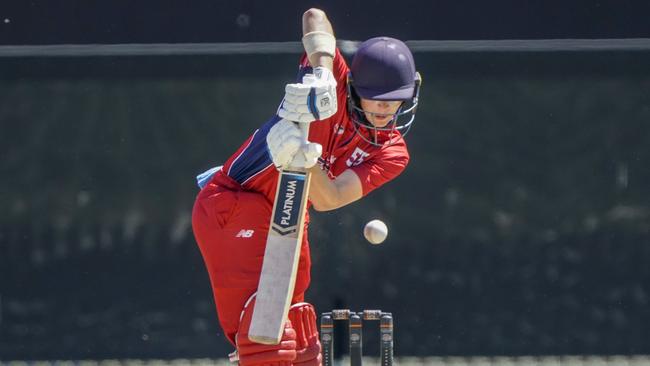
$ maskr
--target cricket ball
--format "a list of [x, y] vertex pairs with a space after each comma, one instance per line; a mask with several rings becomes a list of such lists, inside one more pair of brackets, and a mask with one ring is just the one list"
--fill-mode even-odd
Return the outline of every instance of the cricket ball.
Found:
[[370, 221], [365, 225], [364, 230], [364, 235], [367, 240], [372, 244], [376, 245], [382, 243], [386, 238], [388, 233], [388, 229], [385, 223], [380, 220], [376, 219]]

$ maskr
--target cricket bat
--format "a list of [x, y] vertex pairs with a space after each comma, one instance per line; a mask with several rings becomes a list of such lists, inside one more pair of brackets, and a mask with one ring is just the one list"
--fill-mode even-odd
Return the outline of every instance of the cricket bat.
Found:
[[[280, 171], [268, 234], [260, 279], [248, 337], [253, 342], [272, 345], [279, 344], [281, 339], [294, 291], [302, 239], [310, 179], [310, 173], [305, 169], [292, 167], [297, 160], [304, 158], [298, 155], [289, 167]], [[303, 141], [307, 141], [309, 130], [309, 123], [299, 123]]]

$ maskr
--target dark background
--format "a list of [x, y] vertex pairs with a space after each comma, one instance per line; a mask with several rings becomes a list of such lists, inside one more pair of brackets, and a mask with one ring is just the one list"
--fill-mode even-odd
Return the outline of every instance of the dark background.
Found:
[[[403, 175], [364, 200], [337, 211], [312, 214], [313, 283], [308, 296], [321, 312], [335, 307], [380, 308], [395, 313], [397, 355], [649, 354], [650, 238], [650, 52], [417, 53], [414, 57], [425, 80], [417, 122], [407, 139], [413, 159]], [[44, 359], [224, 357], [231, 349], [220, 334], [206, 273], [192, 236], [189, 217], [195, 193], [194, 174], [223, 161], [277, 107], [285, 83], [292, 80], [298, 55], [38, 58], [0, 58], [0, 359]], [[3, 2], [0, 9], [0, 37], [3, 44], [266, 41], [298, 40], [300, 15], [307, 5], [285, 3], [271, 7], [252, 2], [197, 2], [191, 6], [167, 2]], [[533, 3], [407, 2], [325, 6], [341, 39], [360, 39], [381, 33], [412, 39], [484, 39], [648, 37], [643, 6], [622, 2]], [[360, 235], [364, 223], [374, 218], [384, 219], [391, 230], [386, 244], [370, 247]], [[376, 336], [367, 331], [367, 353], [376, 352]], [[242, 26], [241, 14], [249, 15], [249, 26]]]
[[388, 34], [399, 39], [438, 39], [442, 40], [481, 39], [619, 38], [650, 37], [650, 24], [647, 20], [650, 5], [647, 1], [613, 0], [596, 1], [582, 0], [565, 1], [549, 0], [508, 1], [430, 0], [371, 1], [356, 0], [340, 1], [306, 1], [292, 0], [265, 2], [255, 0], [235, 1], [218, 0], [172, 1], [87, 0], [51, 1], [4, 0], [0, 5], [0, 21], [9, 18], [9, 22], [0, 22], [0, 44], [134, 43], [223, 42], [295, 41], [300, 28], [299, 21], [302, 13], [310, 6], [320, 7], [330, 15], [335, 30], [340, 39], [362, 40], [380, 34]]

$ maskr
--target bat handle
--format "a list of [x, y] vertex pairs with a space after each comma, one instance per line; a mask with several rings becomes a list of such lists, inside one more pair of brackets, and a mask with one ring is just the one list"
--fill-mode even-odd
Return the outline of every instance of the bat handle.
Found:
[[301, 138], [303, 143], [307, 143], [308, 142], [310, 123], [308, 122], [296, 122], [301, 132]]

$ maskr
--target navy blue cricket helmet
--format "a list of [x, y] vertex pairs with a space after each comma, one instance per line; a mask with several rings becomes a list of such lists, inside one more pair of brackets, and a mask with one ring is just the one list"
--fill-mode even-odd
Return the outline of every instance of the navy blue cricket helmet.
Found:
[[[355, 126], [356, 132], [366, 141], [374, 145], [382, 145], [395, 143], [410, 130], [415, 117], [421, 82], [421, 77], [416, 70], [412, 53], [402, 41], [388, 37], [376, 37], [363, 42], [359, 47], [353, 58], [348, 79], [348, 109]], [[401, 106], [395, 114], [391, 115], [391, 121], [384, 127], [376, 127], [366, 119], [365, 112], [361, 107], [360, 98], [385, 101], [402, 101]]]

